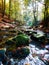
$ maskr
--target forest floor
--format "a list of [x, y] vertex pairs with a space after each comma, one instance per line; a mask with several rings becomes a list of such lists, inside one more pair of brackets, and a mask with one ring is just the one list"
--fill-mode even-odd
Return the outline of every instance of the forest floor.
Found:
[[17, 36], [17, 32], [18, 28], [17, 30], [17, 24], [14, 23], [14, 20], [8, 19], [8, 17], [6, 16], [2, 17], [1, 13], [0, 15], [0, 44], [4, 43], [5, 41], [15, 36], [16, 34]]
[[[19, 23], [14, 21], [15, 20], [8, 19], [8, 17], [6, 16], [2, 17], [1, 13], [0, 16], [0, 44], [4, 43], [6, 40], [10, 39], [16, 35], [17, 35], [18, 31], [20, 30], [21, 32], [21, 28], [17, 25], [19, 25]], [[48, 32], [49, 34], [49, 29], [48, 28], [46, 29], [43, 28], [41, 27], [42, 28], [38, 27], [37, 29], [41, 30], [47, 33]], [[33, 28], [34, 28], [34, 27], [33, 26]], [[36, 30], [36, 27], [35, 28]]]

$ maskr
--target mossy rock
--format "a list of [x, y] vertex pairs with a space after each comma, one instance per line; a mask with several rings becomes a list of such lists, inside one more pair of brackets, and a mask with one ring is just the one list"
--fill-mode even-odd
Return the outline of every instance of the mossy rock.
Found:
[[19, 31], [18, 30], [18, 35], [23, 34], [23, 32]]
[[16, 48], [15, 42], [13, 40], [9, 40], [5, 42], [5, 44], [7, 48], [6, 49], [11, 51]]
[[28, 48], [22, 48], [19, 50], [20, 49], [16, 50], [15, 56], [14, 54], [14, 58], [21, 60], [19, 59], [24, 59], [25, 58], [29, 55], [30, 51]]
[[31, 51], [27, 48], [22, 48], [21, 51], [22, 54], [21, 55], [22, 58], [24, 58], [28, 56], [30, 52]]
[[7, 45], [13, 45], [14, 43], [14, 41], [12, 40], [8, 40], [4, 43]]
[[13, 37], [13, 41], [15, 41], [17, 47], [20, 46], [25, 45], [29, 45], [29, 37], [28, 36], [24, 34], [21, 34], [19, 35], [14, 38]]

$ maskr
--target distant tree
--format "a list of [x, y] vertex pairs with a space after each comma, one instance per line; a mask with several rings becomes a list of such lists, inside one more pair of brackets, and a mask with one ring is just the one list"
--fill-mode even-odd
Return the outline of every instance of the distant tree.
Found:
[[4, 0], [4, 6], [3, 15], [4, 17], [5, 11], [5, 6], [6, 8], [5, 3], [6, 5], [6, 0]]
[[2, 1], [2, 15], [3, 13], [3, 0]]
[[45, 0], [45, 5], [44, 3], [45, 7], [44, 16], [44, 26], [48, 27], [46, 26], [48, 26], [49, 18], [49, 11], [48, 13], [49, 5], [49, 0]]
[[2, 10], [1, 12], [2, 8], [2, 1], [0, 1], [0, 13], [2, 13]]
[[31, 0], [24, 0], [24, 4], [26, 7], [30, 4]]
[[3, 13], [2, 17], [4, 17], [5, 11], [5, 6], [6, 0], [2, 0], [2, 15]]
[[[33, 21], [34, 21], [33, 25], [37, 25], [38, 22], [37, 22], [37, 18], [38, 16], [37, 15], [38, 13], [37, 12], [38, 12], [38, 9], [37, 10], [38, 6], [36, 2], [36, 0], [32, 0], [33, 16], [34, 16], [34, 20]], [[40, 1], [38, 0], [38, 1]], [[37, 13], [37, 14], [36, 13]]]
[[10, 20], [11, 10], [11, 0], [9, 0], [9, 18]]
[[20, 9], [20, 5], [19, 0], [17, 0], [19, 1], [15, 0], [13, 4], [14, 4], [14, 10], [15, 20], [18, 18]]

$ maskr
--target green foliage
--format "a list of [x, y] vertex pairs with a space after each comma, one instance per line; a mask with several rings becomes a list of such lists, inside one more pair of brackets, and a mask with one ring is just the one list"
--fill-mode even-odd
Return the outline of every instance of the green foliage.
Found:
[[[41, 0], [23, 0], [21, 1], [21, 0], [9, 0], [10, 1], [5, 3], [6, 6], [5, 6], [5, 14], [9, 15], [10, 18], [13, 18], [13, 19], [18, 20], [22, 23], [22, 21], [26, 21], [26, 23], [28, 23], [28, 25], [30, 25], [31, 26], [32, 25], [32, 22], [35, 22], [33, 20], [35, 20], [33, 19], [34, 18], [34, 14], [37, 17], [38, 20], [44, 19], [42, 17], [44, 16], [41, 16], [43, 11], [41, 12], [41, 11], [39, 12], [38, 10], [39, 10], [38, 8], [39, 8], [38, 3], [41, 3], [42, 4], [41, 2], [42, 2]], [[49, 6], [49, 0], [45, 0], [45, 3], [47, 4], [47, 6]], [[38, 9], [38, 10], [36, 10], [35, 14], [32, 12], [35, 11], [35, 9]], [[28, 8], [32, 8], [30, 9], [30, 13]], [[49, 9], [46, 9], [46, 11], [49, 11]], [[3, 3], [1, 3], [1, 1], [0, 1], [0, 4], [3, 4], [4, 5]], [[40, 16], [39, 16], [39, 13], [41, 13]], [[37, 2], [35, 3], [35, 2]], [[6, 0], [5, 0], [6, 1]], [[37, 4], [36, 4], [37, 3]], [[1, 5], [2, 6], [2, 5]], [[35, 6], [34, 6], [35, 5]], [[43, 8], [43, 7], [42, 7]], [[39, 17], [38, 16], [39, 16]], [[40, 17], [41, 17], [41, 18]], [[37, 22], [38, 23], [38, 22]]]
[[24, 0], [24, 5], [27, 6], [28, 6], [31, 0]]
[[7, 3], [5, 11], [8, 16], [9, 13], [9, 5]]
[[45, 0], [45, 5], [46, 3], [48, 7], [49, 4], [49, 0]]
[[27, 15], [26, 13], [24, 13], [23, 18], [26, 23], [27, 24], [25, 25], [32, 26], [33, 16], [32, 18], [32, 14], [28, 9], [27, 13], [28, 11]]

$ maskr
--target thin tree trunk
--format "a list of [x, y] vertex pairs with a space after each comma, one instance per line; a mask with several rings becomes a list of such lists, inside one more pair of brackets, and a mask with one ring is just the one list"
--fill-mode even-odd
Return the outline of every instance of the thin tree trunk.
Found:
[[16, 19], [17, 13], [16, 15], [17, 11], [16, 13], [16, 1], [14, 1], [14, 6], [15, 10], [14, 8], [15, 12], [14, 10], [15, 14], [15, 21]]
[[2, 1], [2, 18], [3, 16], [3, 0]]
[[0, 1], [0, 13], [2, 13], [2, 1]]
[[4, 17], [5, 12], [5, 8], [6, 0], [2, 0], [2, 17]]
[[45, 6], [44, 17], [44, 27], [48, 27], [49, 18], [48, 7], [47, 0], [45, 0]]
[[11, 12], [11, 0], [9, 0], [9, 18], [10, 20]]
[[34, 1], [35, 7], [33, 7], [34, 11], [33, 9], [34, 21], [34, 25], [38, 24], [37, 23], [37, 19], [36, 12], [36, 1]]
[[2, 17], [4, 17], [5, 11], [5, 4], [6, 0], [2, 0]]

